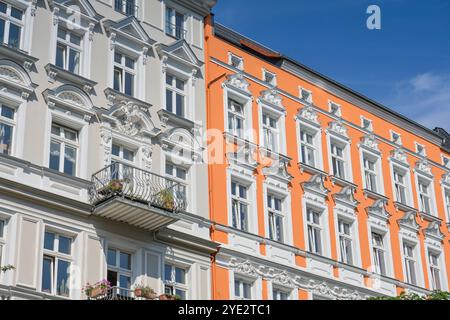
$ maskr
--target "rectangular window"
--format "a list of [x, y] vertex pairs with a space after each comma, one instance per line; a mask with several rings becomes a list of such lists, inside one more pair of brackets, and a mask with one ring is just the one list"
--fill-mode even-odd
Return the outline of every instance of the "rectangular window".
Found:
[[307, 211], [307, 221], [308, 243], [308, 250], [313, 253], [317, 254], [322, 255], [322, 236], [321, 217], [321, 213], [318, 212], [312, 209], [308, 208]]
[[41, 288], [42, 292], [60, 296], [69, 297], [70, 293], [70, 271], [73, 239], [67, 236], [49, 231], [46, 231], [44, 235], [44, 251], [42, 269], [42, 275]]
[[164, 269], [165, 293], [171, 295], [175, 295], [179, 296], [182, 300], [186, 300], [188, 291], [187, 278], [187, 270], [183, 268], [170, 264], [165, 264]]
[[432, 290], [442, 290], [441, 281], [440, 269], [440, 265], [439, 260], [440, 262], [440, 257], [437, 253], [429, 251], [428, 254], [429, 261], [429, 265], [431, 277], [431, 282]]
[[407, 205], [407, 187], [405, 174], [397, 170], [394, 170], [394, 183], [395, 187], [396, 201], [401, 203]]
[[0, 1], [0, 41], [4, 44], [10, 47], [17, 49], [21, 49], [22, 34], [24, 26], [24, 11], [10, 4]]
[[228, 99], [228, 133], [229, 133], [240, 138], [244, 138], [244, 123], [245, 119], [244, 112], [244, 105], [232, 99]]
[[415, 248], [414, 246], [408, 243], [403, 243], [404, 264], [405, 268], [406, 278], [406, 282], [415, 285], [417, 285], [416, 270], [416, 263], [415, 256], [414, 252]]
[[282, 290], [275, 288], [274, 288], [272, 292], [273, 296], [273, 300], [289, 300], [289, 293], [286, 292]]
[[175, 181], [173, 188], [176, 198], [182, 200], [186, 201], [188, 196], [188, 169], [184, 167], [177, 165], [167, 161], [166, 164], [166, 175]]
[[0, 265], [4, 265], [3, 260], [3, 248], [5, 244], [5, 222], [4, 220], [0, 220]]
[[279, 140], [278, 119], [268, 114], [264, 113], [263, 114], [263, 122], [262, 126], [263, 132], [263, 146], [272, 151], [277, 152], [279, 151]]
[[135, 69], [136, 60], [119, 52], [115, 52], [114, 57], [114, 76], [113, 81], [114, 89], [120, 92], [130, 96], [135, 96], [135, 81], [136, 73]]
[[168, 74], [166, 76], [166, 110], [177, 115], [181, 117], [186, 117], [186, 94], [185, 90], [186, 86], [186, 82], [172, 75]]
[[332, 142], [331, 145], [331, 155], [332, 163], [333, 175], [337, 177], [345, 180], [346, 176], [345, 168], [346, 162], [344, 154], [344, 148]]
[[430, 189], [430, 185], [429, 183], [419, 179], [418, 184], [419, 190], [420, 208], [421, 212], [427, 213], [428, 214], [432, 214], [431, 205]]
[[50, 145], [49, 168], [62, 172], [69, 175], [76, 176], [77, 154], [79, 146], [78, 143], [78, 132], [74, 130], [64, 127], [53, 122], [51, 129], [51, 141]]
[[263, 81], [270, 85], [275, 87], [277, 85], [277, 81], [276, 74], [275, 74], [264, 69], [263, 70]]
[[377, 179], [376, 162], [365, 155], [363, 157], [364, 170], [365, 188], [373, 192], [378, 192], [377, 183]]
[[185, 16], [182, 14], [176, 11], [175, 9], [167, 7], [166, 10], [166, 34], [170, 35], [176, 38], [177, 39], [183, 39], [186, 37], [185, 22]]
[[229, 64], [235, 68], [240, 69], [238, 70], [243, 70], [244, 68], [244, 62], [243, 58], [237, 56], [231, 53], [229, 53]]
[[338, 104], [330, 101], [329, 103], [329, 107], [330, 113], [338, 117], [341, 117], [342, 115], [341, 110], [341, 106]]
[[448, 219], [448, 223], [450, 223], [450, 190], [446, 189], [445, 192], [445, 202], [447, 213]]
[[244, 300], [248, 300], [252, 299], [251, 291], [252, 285], [251, 283], [240, 279], [236, 278], [234, 282], [235, 288], [235, 299]]
[[283, 225], [284, 216], [282, 210], [282, 206], [283, 200], [276, 196], [268, 194], [267, 198], [268, 216], [269, 221], [268, 226], [269, 224], [269, 238], [276, 241], [283, 242], [284, 240], [284, 230]]
[[375, 268], [375, 272], [381, 275], [385, 276], [387, 275], [386, 270], [385, 248], [384, 243], [384, 237], [381, 233], [372, 232], [371, 235], [373, 255], [373, 264]]
[[315, 140], [315, 135], [310, 132], [307, 131], [300, 128], [300, 132], [301, 152], [301, 162], [312, 167], [316, 167], [317, 163], [316, 162], [316, 157], [317, 149], [314, 142]]
[[107, 263], [108, 267], [107, 274], [107, 279], [111, 284], [111, 286], [129, 290], [131, 288], [132, 270], [132, 253], [124, 252], [114, 248], [108, 248], [107, 253]]
[[340, 260], [342, 262], [351, 265], [354, 263], [353, 257], [352, 236], [351, 231], [352, 233], [351, 224], [345, 221], [341, 220], [338, 221], [340, 252], [341, 253]]
[[13, 134], [15, 126], [15, 110], [7, 106], [0, 104], [0, 154], [12, 155]]
[[248, 188], [240, 183], [232, 181], [231, 184], [231, 192], [232, 222], [233, 227], [244, 231], [248, 231], [248, 214], [250, 203], [248, 197]]
[[302, 88], [300, 88], [300, 98], [305, 101], [309, 103], [312, 103], [312, 92], [306, 89]]
[[135, 157], [135, 151], [128, 147], [121, 145], [117, 143], [113, 142], [112, 144], [111, 157], [111, 178], [117, 180], [126, 179], [130, 179], [133, 177], [133, 173], [134, 169], [133, 169]]
[[137, 10], [138, 8], [136, 4], [136, 0], [114, 0], [114, 7], [115, 11], [131, 16], [137, 16]]
[[57, 40], [56, 55], [56, 59], [55, 64], [59, 67], [79, 75], [80, 71], [82, 46], [82, 37], [73, 32], [58, 26]]

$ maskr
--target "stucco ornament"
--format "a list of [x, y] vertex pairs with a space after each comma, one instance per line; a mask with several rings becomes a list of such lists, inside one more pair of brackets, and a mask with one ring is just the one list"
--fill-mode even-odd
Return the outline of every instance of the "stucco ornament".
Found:
[[136, 136], [140, 132], [141, 128], [141, 120], [142, 112], [140, 107], [132, 103], [127, 103], [120, 107], [118, 111], [121, 115], [117, 117], [116, 124], [116, 129], [125, 135], [132, 137]]

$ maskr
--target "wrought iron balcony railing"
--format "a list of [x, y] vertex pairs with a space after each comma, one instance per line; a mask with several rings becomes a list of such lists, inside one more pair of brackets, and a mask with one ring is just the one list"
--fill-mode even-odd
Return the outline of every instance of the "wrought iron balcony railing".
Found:
[[186, 187], [174, 180], [131, 166], [115, 162], [98, 172], [92, 176], [92, 186], [90, 192], [90, 199], [92, 204], [98, 205], [114, 197], [120, 197], [141, 203], [167, 211], [174, 212], [180, 212], [185, 210], [187, 206], [186, 195]]
[[144, 298], [138, 297], [135, 296], [135, 292], [133, 290], [117, 287], [112, 287], [107, 289], [106, 289], [95, 296], [91, 297], [88, 297], [89, 300], [149, 300]]

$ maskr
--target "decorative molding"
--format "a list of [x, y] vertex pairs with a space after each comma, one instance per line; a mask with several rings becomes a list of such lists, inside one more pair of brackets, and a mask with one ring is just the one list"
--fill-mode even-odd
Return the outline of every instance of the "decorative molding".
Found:
[[108, 124], [106, 127], [104, 125], [100, 130], [100, 144], [103, 149], [103, 153], [104, 155], [103, 159], [104, 165], [105, 167], [111, 164], [111, 160], [112, 142], [112, 134], [111, 129]]
[[115, 46], [116, 46], [117, 34], [116, 32], [111, 32], [110, 35], [110, 50], [114, 50]]
[[444, 241], [442, 240], [446, 237], [445, 236], [441, 231], [440, 229], [441, 223], [437, 221], [432, 221], [434, 222], [430, 222], [427, 227], [423, 229], [423, 234], [424, 232], [425, 237], [430, 237], [435, 239], [439, 241]]
[[391, 216], [387, 210], [386, 209], [387, 201], [383, 199], [382, 199], [375, 201], [372, 206], [366, 208], [366, 211], [368, 215], [373, 217], [376, 218], [382, 219], [383, 221], [387, 222]]
[[329, 123], [329, 125], [328, 130], [331, 132], [348, 139], [348, 134], [346, 126], [339, 120], [335, 121], [333, 121]]
[[418, 172], [431, 177], [433, 176], [432, 171], [432, 169], [429, 163], [426, 159], [420, 159], [420, 160], [416, 162], [415, 169]]
[[59, 11], [60, 11], [59, 7], [55, 6], [53, 9], [53, 25], [58, 25], [59, 21]]
[[262, 91], [259, 100], [268, 104], [273, 105], [279, 108], [283, 108], [282, 103], [282, 98], [281, 96], [276, 89], [267, 89], [269, 90]]
[[34, 16], [36, 15], [37, 7], [37, 1], [39, 0], [33, 0], [31, 1], [30, 12], [31, 16], [35, 17]]
[[407, 211], [409, 212], [405, 212], [402, 218], [398, 219], [398, 225], [399, 223], [400, 227], [403, 227], [407, 229], [415, 231], [416, 233], [419, 231], [420, 227], [416, 220], [417, 214], [417, 212], [413, 211]]
[[94, 35], [94, 29], [96, 24], [92, 22], [90, 22], [89, 25], [88, 30], [89, 34], [88, 35], [89, 41], [93, 41]]
[[379, 146], [378, 148], [378, 144], [376, 141], [375, 135], [371, 134], [367, 135], [365, 135], [365, 136], [361, 138], [361, 141], [360, 146], [364, 147], [369, 150], [374, 151], [377, 153], [380, 153]]
[[310, 106], [306, 106], [306, 107], [300, 109], [297, 115], [297, 119], [307, 121], [308, 123], [312, 123], [316, 125], [320, 125], [318, 113], [315, 111], [314, 107]]
[[241, 73], [231, 75], [227, 76], [227, 80], [224, 82], [223, 86], [228, 86], [234, 88], [247, 94], [251, 94], [250, 90], [249, 89], [250, 84], [249, 84]]
[[410, 166], [409, 165], [406, 152], [402, 149], [404, 148], [399, 147], [391, 151], [391, 159], [404, 165]]
[[152, 166], [152, 158], [153, 150], [152, 146], [146, 145], [145, 145], [141, 147], [142, 163], [145, 169], [147, 170], [151, 170]]
[[169, 56], [165, 55], [161, 57], [162, 67], [162, 73], [165, 74], [167, 70], [168, 66], [168, 57]]
[[293, 176], [289, 173], [287, 169], [290, 161], [290, 159], [279, 155], [275, 157], [272, 157], [271, 161], [272, 161], [270, 166], [267, 166], [262, 169], [263, 173], [266, 177], [271, 177], [277, 179], [283, 180], [284, 182], [289, 183], [293, 178]]
[[192, 79], [192, 85], [195, 86], [198, 78], [197, 79], [198, 69], [196, 68], [195, 67], [192, 71], [191, 77]]
[[142, 52], [143, 65], [146, 65], [148, 61], [148, 54], [149, 48], [148, 46], [144, 46]]
[[339, 193], [336, 193], [332, 195], [332, 196], [336, 203], [341, 203], [348, 206], [355, 208], [360, 203], [355, 199], [354, 195], [355, 189], [353, 186], [344, 186]]
[[317, 193], [324, 197], [326, 197], [330, 191], [324, 186], [325, 179], [324, 175], [320, 174], [316, 174], [310, 178], [311, 179], [302, 183], [302, 186], [304, 190], [313, 191], [311, 192]]

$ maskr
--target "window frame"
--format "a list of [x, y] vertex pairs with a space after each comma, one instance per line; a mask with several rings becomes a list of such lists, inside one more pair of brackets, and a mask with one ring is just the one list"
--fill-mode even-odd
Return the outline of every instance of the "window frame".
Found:
[[[6, 245], [7, 232], [8, 220], [1, 216], [0, 217], [0, 266], [5, 265], [4, 262], [5, 258], [4, 257], [4, 249]], [[1, 274], [0, 276], [1, 278]]]
[[312, 146], [315, 150], [314, 154], [315, 160], [314, 166], [311, 167], [321, 170], [323, 170], [323, 160], [322, 137], [322, 129], [318, 126], [307, 123], [300, 118], [297, 118], [297, 128], [298, 150], [298, 159], [301, 164], [305, 164], [311, 166], [310, 164], [306, 163], [303, 158], [302, 145], [302, 132], [305, 132], [313, 136], [313, 142]]
[[[233, 296], [234, 300], [238, 300], [245, 301], [253, 300], [255, 281], [253, 281], [245, 277], [239, 276], [240, 275], [235, 275], [233, 281]], [[249, 291], [250, 297], [246, 297], [244, 296], [245, 292], [244, 287], [245, 284], [249, 286]], [[238, 283], [238, 285], [239, 295], [236, 295], [236, 283]]]
[[[337, 218], [337, 232], [339, 248], [339, 258], [340, 262], [350, 265], [357, 266], [358, 264], [358, 259], [357, 254], [355, 249], [356, 245], [356, 240], [354, 229], [354, 223], [356, 222], [338, 215]], [[348, 259], [347, 252], [343, 251], [342, 242], [350, 242], [351, 254], [350, 259]], [[341, 225], [343, 224], [349, 225], [348, 226], [349, 235], [345, 233], [345, 228], [341, 231]]]
[[[323, 212], [314, 207], [306, 206], [306, 226], [307, 234], [306, 232], [307, 247], [307, 251], [317, 255], [324, 256], [324, 250], [325, 252], [324, 243], [324, 234], [325, 234], [323, 225], [324, 221], [323, 216]], [[312, 222], [309, 218], [311, 211], [318, 214], [319, 223], [314, 222], [314, 217]], [[316, 234], [314, 231], [317, 231], [319, 234], [319, 243], [317, 243]], [[311, 241], [314, 241], [315, 250], [313, 251], [311, 247]], [[314, 235], [314, 239], [310, 239], [310, 230], [312, 231], [311, 235]], [[317, 251], [317, 247], [320, 249]]]
[[[118, 12], [127, 16], [133, 16], [137, 18], [138, 18], [138, 14], [139, 8], [137, 2], [137, 0], [112, 0], [114, 1], [113, 6], [115, 12]], [[129, 1], [133, 1], [133, 13], [129, 13], [127, 12], [128, 6]], [[120, 11], [117, 5], [117, 1], [118, 3], [120, 1], [122, 3], [121, 7], [122, 7]]]
[[[18, 109], [15, 107], [13, 107], [4, 103], [0, 100], [0, 126], [2, 125], [11, 127], [12, 133], [10, 138], [11, 144], [9, 152], [7, 153], [6, 154], [11, 156], [14, 155], [15, 141], [16, 133], [17, 129], [17, 125]], [[3, 108], [7, 108], [12, 110], [13, 112], [13, 119], [7, 118], [9, 117], [2, 116], [2, 112]], [[5, 154], [4, 152], [0, 149], [0, 154]]]
[[[134, 271], [133, 269], [134, 265], [133, 261], [134, 257], [134, 252], [131, 252], [131, 250], [124, 250], [119, 247], [113, 245], [109, 245], [106, 249], [106, 265], [107, 273], [112, 272], [116, 273], [116, 277], [117, 283], [115, 284], [111, 283], [111, 287], [116, 287], [120, 290], [121, 289], [130, 290], [133, 284], [133, 277]], [[130, 256], [130, 269], [121, 268], [120, 261], [121, 254], [125, 254]], [[116, 265], [110, 265], [108, 259], [109, 251], [114, 249], [115, 253], [115, 261]], [[123, 287], [120, 280], [121, 275], [130, 279], [130, 288]]]
[[[10, 3], [5, 1], [0, 1], [7, 5], [6, 13], [0, 12], [0, 19], [5, 21], [3, 39], [0, 39], [0, 43], [3, 43], [9, 47], [16, 49], [22, 49], [24, 45], [24, 38], [25, 34], [24, 29], [25, 31], [26, 22], [27, 8], [22, 8]], [[19, 37], [20, 37], [19, 43], [16, 47], [9, 45], [10, 31], [11, 24], [20, 27], [20, 33]], [[23, 19], [19, 20], [11, 15], [12, 9], [13, 8], [22, 12], [22, 18]], [[5, 40], [7, 37], [7, 43]]]
[[[329, 154], [330, 167], [331, 175], [340, 179], [352, 182], [351, 164], [350, 163], [351, 160], [348, 154], [349, 152], [349, 146], [348, 142], [342, 140], [332, 136], [329, 139], [329, 145], [330, 149]], [[334, 159], [338, 163], [342, 164], [343, 173], [338, 175], [335, 169]], [[342, 155], [337, 154], [333, 153], [335, 148], [341, 149]]]
[[[164, 275], [163, 279], [164, 287], [164, 292], [171, 294], [176, 294], [177, 290], [184, 292], [185, 297], [182, 296], [183, 300], [189, 299], [190, 294], [189, 289], [189, 276], [190, 268], [176, 263], [165, 261], [164, 264]], [[185, 283], [181, 283], [176, 281], [176, 269], [184, 270], [184, 275]], [[171, 280], [166, 279], [166, 273], [165, 275], [166, 266], [169, 266], [171, 269]], [[165, 289], [171, 289], [170, 293]]]
[[[225, 85], [223, 99], [224, 97], [224, 109], [226, 112], [224, 119], [224, 132], [231, 136], [241, 140], [247, 140], [253, 142], [254, 136], [253, 138], [252, 109], [252, 98], [250, 95], [238, 92], [236, 89], [232, 89]], [[235, 132], [230, 132], [229, 125], [230, 127], [229, 118], [229, 100], [235, 101], [243, 106], [243, 122], [242, 135], [240, 136], [235, 134]]]
[[[361, 128], [370, 132], [373, 132], [373, 122], [372, 120], [367, 118], [363, 116], [360, 116], [361, 122]], [[368, 124], [368, 126], [365, 126], [365, 122], [369, 123]]]
[[[299, 89], [299, 95], [300, 99], [301, 99], [305, 101], [310, 104], [313, 104], [313, 96], [312, 91], [300, 86]], [[309, 95], [307, 99], [304, 98], [303, 93], [305, 92]]]
[[[395, 202], [401, 203], [401, 204], [409, 206], [412, 206], [412, 189], [410, 172], [409, 167], [402, 166], [394, 164], [391, 165], [392, 181], [392, 189], [394, 194], [394, 198]], [[399, 175], [397, 174], [403, 175], [404, 180], [404, 184], [400, 186], [405, 187], [405, 202], [407, 203], [403, 203], [399, 197], [398, 198], [396, 183], [399, 181], [396, 181], [396, 174]]]
[[[73, 129], [65, 125], [60, 124], [58, 121], [52, 121], [50, 127], [50, 138], [49, 161], [49, 168], [68, 175], [75, 177], [79, 176], [80, 160], [80, 137], [81, 133], [80, 130]], [[73, 174], [66, 173], [64, 168], [65, 160], [65, 152], [67, 147], [75, 149], [76, 154], [75, 165], [75, 169]], [[51, 159], [52, 147], [53, 142], [59, 144], [59, 168], [55, 169], [50, 167], [51, 163]], [[76, 134], [76, 142], [65, 138], [65, 132], [68, 131]], [[60, 131], [60, 135], [56, 136], [52, 131], [54, 126], [59, 127]]]
[[[371, 229], [370, 232], [371, 259], [371, 260], [375, 268], [374, 273], [384, 276], [388, 276], [389, 272], [387, 256], [388, 251], [386, 247], [387, 246], [386, 242], [387, 234], [375, 229]], [[381, 245], [374, 244], [374, 234], [381, 238]], [[379, 261], [379, 257], [378, 252], [380, 252], [383, 254], [383, 269], [381, 266]], [[377, 267], [377, 260], [379, 265]], [[384, 272], [383, 274], [383, 270], [384, 267]]]
[[[251, 199], [248, 199], [250, 195], [250, 188], [248, 184], [241, 181], [232, 177], [230, 181], [230, 211], [231, 215], [230, 219], [231, 221], [230, 226], [236, 229], [246, 232], [250, 232], [250, 221], [249, 217], [251, 210]], [[242, 218], [241, 205], [244, 205], [246, 208], [246, 214], [245, 218], [246, 228], [242, 228]], [[240, 187], [245, 188], [246, 198], [242, 198], [240, 195]], [[239, 195], [233, 195], [233, 184], [235, 184], [235, 190], [238, 190]], [[240, 211], [235, 213], [233, 209], [236, 202]], [[234, 221], [237, 221], [235, 226]]]
[[[190, 188], [191, 182], [190, 184], [191, 178], [191, 169], [192, 169], [189, 165], [177, 163], [169, 156], [167, 156], [164, 163], [164, 175], [179, 184], [184, 188], [184, 197], [187, 202], [188, 208], [191, 204], [190, 200], [189, 202], [191, 192]], [[177, 172], [178, 169], [185, 171], [185, 179], [178, 177]], [[172, 166], [172, 174], [168, 174], [168, 165]]]
[[[186, 13], [179, 9], [174, 6], [165, 5], [164, 14], [164, 32], [165, 34], [178, 40], [184, 39], [187, 40], [188, 31], [187, 28], [188, 17]], [[182, 23], [181, 27], [177, 25], [177, 15], [182, 16]], [[170, 10], [174, 13], [169, 16]], [[179, 28], [180, 35], [177, 34]], [[170, 21], [167, 20], [170, 19]]]
[[[361, 162], [361, 169], [363, 188], [370, 191], [381, 195], [385, 194], [384, 182], [382, 166], [382, 162], [381, 155], [377, 152], [367, 150], [367, 148], [361, 148], [360, 156]], [[368, 184], [366, 175], [368, 171], [365, 164], [366, 159], [374, 163], [374, 170], [370, 173], [375, 176], [376, 190], [375, 191], [368, 187]]]
[[[174, 114], [182, 118], [188, 118], [190, 114], [188, 111], [189, 105], [187, 90], [188, 85], [188, 81], [182, 78], [178, 75], [169, 71], [168, 70], [165, 74], [165, 110]], [[178, 114], [177, 97], [181, 95], [183, 104], [182, 109], [182, 115]], [[167, 92], [170, 91], [171, 93], [172, 106], [172, 110], [170, 112], [167, 108], [168, 104], [167, 97]], [[177, 88], [177, 81], [181, 81], [183, 84], [183, 90]], [[172, 84], [168, 84], [167, 81], [168, 77], [172, 77]]]
[[[286, 150], [285, 135], [285, 122], [285, 117], [282, 113], [267, 105], [263, 103], [260, 103], [260, 145], [264, 148], [273, 152], [280, 154], [284, 154]], [[269, 131], [273, 136], [272, 146], [269, 146], [266, 140], [266, 132]], [[275, 128], [270, 125], [272, 119], [275, 123]], [[264, 119], [269, 120], [269, 124], [265, 123]]]
[[[243, 71], [244, 69], [244, 58], [237, 55], [231, 52], [228, 52], [228, 64], [233, 67], [239, 70]], [[239, 63], [236, 65], [232, 62], [234, 61], [238, 61]]]
[[[282, 243], [286, 243], [288, 237], [286, 230], [285, 197], [280, 196], [271, 190], [267, 190], [266, 199], [267, 220], [268, 230], [267, 237], [273, 241]], [[280, 201], [280, 211], [273, 207], [276, 201]], [[274, 232], [279, 228], [280, 230], [280, 237], [278, 238]], [[277, 218], [281, 218], [281, 225], [277, 227]]]
[[[328, 104], [330, 114], [334, 115], [336, 117], [341, 118], [342, 116], [342, 108], [341, 104], [339, 104], [329, 99]], [[333, 111], [334, 110], [336, 111]]]
[[[112, 85], [115, 90], [125, 95], [133, 97], [137, 97], [138, 89], [137, 82], [138, 72], [136, 67], [140, 60], [117, 47], [113, 51], [113, 74]], [[126, 93], [126, 74], [130, 74], [132, 77], [132, 90], [131, 94]], [[115, 84], [116, 74], [116, 70], [120, 70], [121, 72], [119, 87], [117, 90]], [[134, 68], [131, 68], [126, 65], [127, 62], [127, 58], [133, 61]], [[121, 61], [120, 63], [116, 61], [116, 55], [121, 55]]]
[[[444, 275], [445, 269], [443, 269], [442, 258], [443, 253], [438, 251], [427, 248], [426, 252], [427, 254], [427, 261], [429, 278], [429, 282], [431, 290], [438, 290], [442, 291], [446, 288]], [[432, 255], [437, 257], [437, 264], [431, 263], [433, 262], [431, 258]], [[436, 279], [436, 275], [433, 271], [437, 271], [439, 276], [438, 283], [439, 284], [437, 287]]]
[[[402, 252], [404, 275], [404, 279], [405, 283], [412, 284], [410, 285], [420, 286], [420, 264], [418, 263], [417, 252], [418, 243], [414, 243], [408, 240], [402, 239], [401, 246], [402, 244]], [[412, 256], [406, 255], [405, 253], [406, 247], [411, 247]], [[410, 263], [414, 263], [413, 264], [414, 269], [411, 269]], [[411, 270], [413, 270], [413, 274], [411, 274]]]
[[[417, 194], [418, 208], [420, 212], [433, 216], [437, 216], [436, 197], [434, 186], [434, 180], [423, 175], [417, 172], [416, 171], [415, 177]], [[427, 201], [428, 199], [429, 212], [425, 211], [424, 205], [423, 201], [425, 197]], [[426, 184], [427, 190], [427, 194], [425, 194], [421, 186]]]
[[[263, 68], [262, 71], [262, 81], [268, 85], [269, 85], [272, 87], [276, 87], [277, 85], [277, 77], [276, 73], [266, 70], [268, 69]], [[271, 79], [266, 78], [269, 76]]]
[[[58, 24], [57, 29], [56, 38], [55, 65], [63, 69], [74, 74], [81, 75], [83, 74], [83, 62], [84, 46], [85, 40], [83, 35], [76, 32], [67, 28], [62, 27], [61, 24]], [[69, 69], [70, 55], [70, 51], [72, 50], [78, 53], [79, 60], [78, 67], [78, 72], [73, 71]], [[58, 47], [62, 44], [65, 48], [63, 60], [63, 66], [58, 66], [57, 63], [57, 57]], [[76, 45], [70, 41], [71, 33], [80, 38], [80, 45]], [[59, 30], [64, 30], [66, 38], [65, 39], [59, 38]]]

